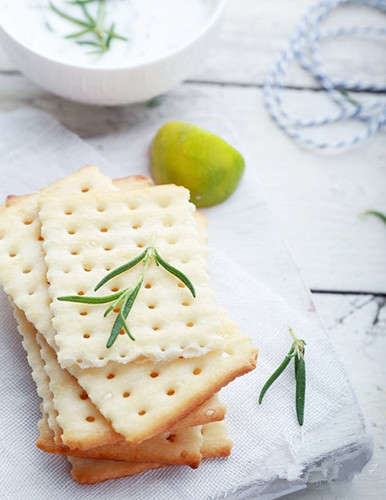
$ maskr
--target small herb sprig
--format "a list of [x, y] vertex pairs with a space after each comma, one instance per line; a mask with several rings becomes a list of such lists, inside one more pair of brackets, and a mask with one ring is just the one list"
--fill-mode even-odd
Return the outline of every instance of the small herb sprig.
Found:
[[154, 246], [149, 246], [139, 255], [130, 261], [115, 269], [110, 272], [95, 286], [94, 291], [98, 291], [102, 286], [115, 277], [129, 270], [144, 260], [144, 266], [138, 282], [134, 288], [127, 288], [121, 291], [111, 295], [101, 297], [81, 296], [66, 296], [58, 297], [56, 300], [76, 303], [99, 304], [112, 303], [104, 312], [104, 317], [107, 317], [111, 312], [119, 309], [108, 340], [106, 344], [106, 348], [110, 348], [116, 340], [122, 328], [127, 334], [131, 340], [136, 341], [129, 329], [126, 321], [139, 292], [143, 283], [145, 274], [151, 263], [154, 260], [157, 266], [161, 266], [184, 283], [195, 298], [196, 294], [194, 287], [190, 280], [179, 270], [167, 263], [160, 255]]
[[363, 213], [364, 216], [371, 215], [376, 217], [384, 223], [386, 224], [386, 214], [381, 212], [377, 210], [368, 210], [364, 212]]
[[290, 350], [282, 362], [279, 366], [266, 382], [261, 391], [259, 397], [259, 403], [260, 405], [266, 392], [273, 383], [281, 374], [289, 364], [294, 357], [294, 363], [296, 387], [296, 412], [299, 425], [302, 426], [304, 421], [305, 392], [306, 384], [306, 376], [304, 356], [306, 342], [303, 340], [296, 337], [292, 328], [290, 328], [289, 331], [293, 340]]
[[[83, 19], [79, 19], [58, 8], [53, 2], [49, 2], [50, 9], [60, 17], [83, 29], [68, 35], [64, 38], [75, 40], [77, 44], [87, 46], [94, 47], [93, 53], [103, 54], [109, 50], [113, 39], [117, 39], [123, 41], [127, 41], [127, 38], [115, 32], [115, 23], [111, 24], [110, 28], [106, 28], [105, 24], [106, 10], [106, 0], [71, 0], [66, 3], [79, 6], [84, 17]], [[99, 3], [95, 17], [92, 15], [87, 7], [88, 3]], [[85, 36], [91, 35], [94, 39], [79, 39]]]

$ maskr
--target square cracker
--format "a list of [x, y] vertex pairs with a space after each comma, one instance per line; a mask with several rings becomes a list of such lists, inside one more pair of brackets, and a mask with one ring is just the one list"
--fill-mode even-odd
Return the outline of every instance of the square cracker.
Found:
[[80, 484], [94, 484], [109, 480], [132, 476], [151, 470], [152, 470], [167, 466], [161, 464], [139, 463], [119, 462], [115, 461], [87, 459], [72, 457], [67, 457], [71, 465], [71, 477]]
[[149, 360], [126, 365], [110, 362], [106, 367], [89, 369], [71, 368], [71, 372], [86, 391], [95, 405], [118, 433], [122, 434], [129, 444], [137, 444], [171, 428], [174, 424], [234, 379], [254, 369], [256, 365], [257, 351], [246, 336], [242, 334], [229, 319], [224, 318], [222, 332], [225, 344], [224, 352], [214, 351], [198, 358], [180, 359], [156, 365]]
[[[81, 458], [67, 457], [72, 466], [71, 475], [79, 483], [91, 484], [101, 482], [107, 480], [130, 476], [149, 470], [158, 468], [164, 466], [161, 464], [134, 464], [122, 461], [94, 460]], [[203, 441], [201, 449], [202, 458], [207, 458], [224, 457], [229, 456], [231, 450], [232, 444], [227, 435], [225, 423], [214, 423], [203, 427]]]
[[85, 167], [70, 175], [31, 195], [10, 198], [6, 206], [0, 206], [0, 283], [17, 307], [25, 312], [27, 318], [46, 338], [50, 345], [54, 345], [54, 330], [52, 326], [49, 305], [50, 301], [46, 278], [46, 265], [43, 257], [41, 227], [38, 217], [38, 198], [45, 193], [60, 193], [66, 191], [77, 193], [80, 197], [93, 190], [114, 190], [111, 179], [101, 174], [97, 167]]
[[[55, 432], [56, 441], [68, 452], [70, 448], [78, 448], [78, 451], [105, 444], [108, 451], [111, 445], [124, 438], [113, 431], [110, 425], [97, 410], [74, 378], [58, 364], [55, 353], [48, 345], [44, 339], [26, 319], [23, 312], [15, 308], [15, 317], [17, 321], [19, 330], [23, 337], [23, 342], [38, 390], [39, 395], [43, 402], [43, 411], [47, 414], [50, 428]], [[182, 429], [224, 419], [225, 406], [219, 402], [217, 397], [213, 397], [178, 423], [170, 432], [178, 432]], [[99, 449], [99, 455], [104, 449]], [[39, 342], [41, 347], [39, 351]]]
[[172, 465], [180, 464], [189, 465], [197, 468], [201, 461], [201, 450], [202, 439], [201, 426], [197, 426], [179, 430], [173, 433], [164, 433], [148, 440], [136, 446], [131, 446], [123, 441], [107, 446], [95, 448], [88, 450], [71, 450], [61, 444], [56, 444], [51, 437], [48, 441], [42, 434], [37, 441], [37, 445], [41, 450], [53, 453], [85, 458], [104, 459], [119, 461], [125, 461], [133, 463], [152, 462], [157, 462]]
[[62, 430], [61, 438], [63, 444], [71, 448], [87, 449], [98, 446], [111, 444], [122, 440], [122, 436], [113, 430], [108, 421], [102, 416], [98, 410], [90, 401], [85, 391], [80, 388], [75, 378], [70, 375], [66, 370], [61, 369], [57, 361], [55, 353], [50, 347], [41, 335], [37, 332], [36, 339], [40, 347], [41, 357], [45, 364], [45, 370], [49, 379], [49, 385], [52, 396], [52, 402], [55, 409], [57, 422]]
[[[190, 460], [194, 457], [192, 450], [191, 437], [188, 433], [182, 434], [175, 434], [165, 433], [165, 436], [156, 439], [154, 438], [148, 441], [148, 451], [141, 450], [142, 445], [138, 445], [139, 456], [143, 456], [144, 461], [147, 453], [146, 460], [163, 464], [175, 465], [180, 464], [190, 465], [194, 468], [197, 464]], [[216, 422], [200, 426], [201, 440], [200, 452], [203, 458], [226, 456], [230, 454], [232, 447], [232, 443], [227, 434], [226, 426], [224, 422]], [[118, 442], [108, 453], [106, 448], [97, 455], [94, 450], [78, 453], [67, 453], [68, 456], [75, 456], [83, 458], [93, 458], [101, 460], [107, 460], [131, 462], [137, 462], [137, 460], [132, 460], [132, 454], [128, 451], [130, 446]], [[50, 437], [46, 444], [51, 447], [51, 451], [56, 450], [55, 453], [66, 454], [64, 449], [54, 443]], [[128, 449], [124, 452], [124, 446]], [[177, 442], [181, 439], [180, 443]]]
[[[108, 421], [103, 417], [88, 397], [87, 393], [80, 387], [75, 378], [58, 364], [55, 353], [48, 345], [42, 336], [38, 334], [37, 340], [41, 348], [41, 356], [45, 363], [45, 368], [49, 378], [49, 384], [53, 398], [53, 404], [57, 413], [56, 419], [63, 431], [61, 436], [63, 444], [69, 449], [86, 450], [91, 449], [95, 450], [85, 455], [95, 458], [104, 453], [109, 459], [111, 455], [111, 444], [115, 442], [118, 449], [125, 453], [125, 460], [136, 461], [150, 461], [147, 455], [149, 449], [154, 449], [154, 442], [150, 445], [145, 441], [140, 449], [129, 448], [123, 437], [115, 432]], [[178, 422], [170, 432], [178, 433], [176, 440], [182, 446], [187, 446], [188, 440], [194, 438], [188, 430], [198, 425], [219, 420], [224, 417], [225, 407], [215, 398], [209, 400], [186, 417]], [[190, 460], [198, 460], [191, 453], [182, 458]], [[164, 442], [164, 435], [158, 440]], [[156, 435], [152, 441], [157, 439]]]
[[[125, 364], [139, 358], [148, 358], [158, 362], [180, 357], [197, 357], [223, 347], [220, 315], [210, 288], [206, 259], [207, 250], [201, 239], [193, 205], [189, 201], [189, 192], [183, 187], [165, 185], [139, 189], [127, 189], [116, 192], [92, 193], [82, 197], [65, 194], [58, 196], [41, 196], [39, 217], [41, 222], [52, 314], [59, 363], [64, 367], [78, 365], [82, 368], [101, 367], [112, 361]], [[122, 289], [135, 287], [143, 270], [143, 262], [112, 280], [95, 294], [94, 286], [111, 270], [131, 260], [153, 243], [162, 257], [189, 277], [197, 291], [194, 299], [180, 280], [153, 262], [147, 270], [144, 281], [129, 316], [128, 323], [136, 342], [131, 341], [126, 334], [119, 336], [112, 348], [106, 349], [106, 343], [117, 314], [104, 317], [105, 304], [93, 305], [58, 301], [57, 297], [69, 295], [105, 296]]]
[[[122, 461], [98, 460], [70, 457], [68, 458], [72, 464], [72, 474], [74, 478], [80, 482], [86, 482], [93, 483], [108, 479], [112, 479], [131, 475], [158, 467], [165, 466], [165, 463], [161, 464], [149, 464], [131, 463]], [[225, 423], [217, 423], [204, 425], [201, 430], [202, 440], [200, 451], [203, 458], [210, 458], [223, 456], [227, 456], [231, 453], [232, 443], [227, 434]], [[39, 441], [43, 443], [46, 449], [53, 453], [62, 453], [65, 451], [54, 442], [52, 431], [48, 427], [46, 417], [39, 422], [39, 428], [40, 432]]]
[[22, 311], [14, 307], [14, 316], [17, 322], [18, 330], [22, 337], [22, 345], [27, 354], [28, 363], [31, 369], [33, 379], [36, 385], [38, 394], [42, 401], [42, 411], [47, 417], [47, 421], [50, 428], [53, 432], [54, 439], [56, 443], [61, 443], [61, 430], [56, 420], [55, 408], [52, 403], [52, 394], [49, 387], [49, 380], [44, 368], [44, 363], [40, 355], [40, 349], [38, 344], [35, 339], [36, 331], [31, 323], [29, 323]]
[[[234, 348], [232, 355], [225, 352], [210, 357], [206, 356], [200, 360], [212, 366], [208, 366], [208, 377], [197, 377], [192, 371], [191, 360], [181, 360], [160, 366], [165, 376], [152, 378], [151, 374], [156, 367], [149, 363], [127, 367], [128, 380], [132, 383], [145, 372], [147, 378], [143, 390], [136, 388], [136, 397], [127, 405], [130, 399], [122, 397], [127, 389], [124, 383], [123, 365], [120, 365], [119, 377], [110, 379], [107, 388], [104, 371], [88, 370], [73, 373], [82, 387], [86, 389], [94, 403], [111, 422], [116, 432], [121, 433], [131, 444], [135, 444], [169, 429], [173, 425], [234, 378], [255, 368], [257, 353], [247, 338], [228, 325], [226, 336], [226, 341], [230, 349]], [[34, 201], [31, 205], [30, 197], [22, 198], [6, 209], [6, 216], [0, 211], [0, 279], [15, 302], [25, 308], [26, 315], [34, 319], [36, 324], [49, 325], [42, 333], [54, 347], [53, 337], [54, 333], [50, 321], [49, 300], [46, 280], [41, 276], [45, 271], [41, 248], [39, 220], [36, 219], [37, 205], [37, 197], [33, 194]], [[108, 185], [106, 178], [99, 173], [97, 169], [87, 168], [71, 176], [67, 185], [71, 185], [81, 193], [82, 182], [88, 182], [92, 186], [99, 184]], [[22, 273], [23, 260], [16, 256], [11, 258], [8, 254], [12, 249], [12, 245], [21, 245], [23, 241], [23, 248], [31, 247], [31, 254], [38, 269], [34, 274], [31, 284], [26, 278], [28, 274]], [[179, 381], [180, 374], [187, 386], [193, 382], [192, 390], [185, 397], [183, 390], [179, 391], [179, 398], [165, 397], [165, 389], [161, 386], [170, 381]], [[147, 401], [148, 394], [155, 411], [150, 412], [159, 415], [159, 420], [150, 420], [146, 414], [137, 415]], [[31, 224], [23, 224], [24, 216], [35, 217]], [[114, 391], [114, 397], [110, 399], [104, 397], [109, 394]], [[153, 394], [157, 394], [156, 400], [151, 401]], [[93, 388], [92, 396], [88, 388]], [[31, 225], [37, 226], [31, 231]], [[218, 362], [219, 370], [215, 369]], [[10, 216], [12, 225], [8, 220]]]
[[[16, 314], [21, 332], [29, 341], [30, 351], [35, 353], [35, 371], [40, 369], [40, 378], [45, 377], [44, 368], [49, 371], [50, 377], [49, 381], [52, 389], [56, 395], [54, 399], [55, 407], [52, 403], [52, 400], [46, 397], [43, 404], [46, 412], [49, 404], [50, 423], [57, 435], [62, 432], [55, 419], [55, 413], [59, 413], [59, 418], [64, 431], [62, 437], [65, 444], [71, 447], [87, 448], [115, 442], [122, 437], [113, 432], [110, 426], [91, 403], [87, 398], [87, 395], [67, 372], [63, 372], [57, 363], [55, 354], [40, 336], [40, 341], [43, 346], [43, 351], [46, 355], [44, 361], [46, 367], [41, 366], [41, 361], [35, 338], [38, 335], [32, 324], [28, 322], [23, 312], [17, 309]], [[212, 399], [190, 414], [175, 426], [176, 429], [197, 425], [222, 419], [225, 413], [225, 407], [216, 400]], [[150, 180], [141, 176], [136, 176], [113, 181], [121, 188], [130, 189], [152, 184]], [[85, 174], [101, 177], [95, 168], [88, 168], [81, 171], [82, 175], [77, 181], [79, 185]], [[16, 205], [24, 202], [27, 197], [14, 197], [8, 200], [8, 204]], [[37, 390], [44, 390], [44, 384], [41, 383]], [[204, 232], [204, 221], [201, 221], [201, 232]], [[71, 178], [69, 184], [74, 188], [74, 182]], [[74, 414], [83, 418], [74, 419]], [[46, 382], [46, 391], [50, 391]], [[93, 185], [98, 184], [93, 178]], [[76, 408], [76, 412], [71, 411]]]

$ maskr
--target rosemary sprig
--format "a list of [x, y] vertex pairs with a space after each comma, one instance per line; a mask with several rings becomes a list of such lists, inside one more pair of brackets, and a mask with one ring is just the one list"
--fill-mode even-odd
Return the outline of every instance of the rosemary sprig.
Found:
[[153, 248], [154, 255], [156, 264], [161, 266], [170, 273], [175, 276], [183, 282], [187, 287], [195, 298], [196, 295], [195, 290], [192, 284], [188, 278], [180, 271], [166, 262], [159, 254], [155, 248]]
[[[83, 14], [83, 19], [77, 18], [58, 8], [53, 2], [49, 2], [50, 9], [57, 15], [73, 24], [82, 27], [82, 30], [66, 35], [66, 39], [74, 39], [82, 37], [86, 35], [91, 35], [95, 40], [88, 40], [90, 39], [75, 41], [78, 45], [91, 46], [97, 48], [93, 52], [101, 54], [109, 50], [113, 39], [127, 41], [126, 37], [115, 32], [115, 25], [113, 22], [109, 29], [105, 27], [106, 7], [106, 0], [71, 0], [66, 3], [78, 6]], [[90, 3], [98, 3], [97, 12], [94, 18], [86, 6]]]
[[114, 310], [119, 309], [117, 316], [115, 320], [108, 340], [105, 348], [109, 348], [113, 345], [122, 329], [124, 330], [131, 340], [135, 341], [134, 337], [130, 331], [126, 321], [144, 281], [145, 274], [153, 259], [158, 267], [159, 264], [168, 272], [176, 277], [185, 284], [195, 298], [196, 293], [193, 285], [186, 275], [176, 268], [167, 263], [160, 255], [154, 246], [149, 246], [139, 255], [125, 264], [118, 267], [110, 272], [95, 286], [94, 291], [96, 291], [113, 278], [129, 270], [144, 260], [144, 266], [139, 280], [134, 289], [127, 288], [119, 292], [103, 297], [77, 296], [66, 296], [58, 297], [57, 300], [68, 302], [92, 304], [98, 304], [111, 303], [104, 313], [104, 318]]
[[377, 210], [368, 210], [364, 212], [363, 211], [363, 215], [371, 215], [376, 217], [386, 224], [386, 214], [381, 212]]
[[146, 256], [148, 252], [148, 249], [144, 251], [138, 256], [133, 259], [127, 263], [115, 269], [110, 272], [95, 286], [94, 291], [96, 291], [113, 278], [132, 268], [133, 267], [143, 260]]
[[79, 295], [73, 296], [69, 296], [59, 297], [58, 300], [60, 301], [64, 301], [77, 303], [98, 304], [108, 303], [117, 299], [120, 299], [122, 294], [121, 292], [111, 295], [103, 297], [97, 297], [77, 296]]
[[292, 328], [290, 328], [289, 331], [293, 340], [290, 350], [280, 365], [270, 377], [264, 385], [259, 396], [259, 404], [261, 404], [264, 396], [267, 391], [273, 383], [281, 374], [289, 364], [292, 358], [294, 358], [294, 364], [296, 387], [296, 396], [295, 400], [297, 417], [299, 425], [303, 425], [304, 419], [305, 394], [306, 382], [306, 376], [304, 356], [306, 342], [302, 339], [297, 338]]

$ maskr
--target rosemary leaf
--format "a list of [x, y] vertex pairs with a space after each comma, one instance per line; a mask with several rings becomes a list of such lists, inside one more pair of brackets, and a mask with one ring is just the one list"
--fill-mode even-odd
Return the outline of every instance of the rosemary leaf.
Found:
[[269, 378], [263, 387], [260, 393], [259, 398], [259, 404], [261, 404], [264, 396], [266, 392], [276, 379], [278, 378], [288, 365], [294, 355], [294, 352], [293, 345], [290, 350], [282, 362], [272, 375]]
[[135, 341], [135, 339], [132, 335], [123, 316], [121, 313], [121, 316], [122, 326], [125, 331], [131, 340]]
[[[81, 26], [85, 28], [83, 31], [69, 34], [64, 38], [71, 39], [78, 38], [84, 35], [90, 34], [95, 37], [95, 40], [85, 40], [80, 42], [75, 42], [80, 45], [96, 47], [96, 50], [88, 52], [90, 54], [101, 54], [110, 49], [112, 39], [117, 39], [123, 41], [127, 41], [127, 38], [116, 33], [114, 27], [114, 22], [109, 30], [104, 26], [106, 15], [106, 0], [70, 0], [66, 3], [70, 5], [75, 5], [80, 8], [84, 17], [84, 20], [76, 18], [58, 8], [53, 2], [49, 2], [50, 9], [64, 19]], [[94, 18], [88, 9], [86, 4], [98, 2], [96, 17]]]
[[114, 343], [115, 342], [122, 327], [122, 323], [121, 316], [119, 313], [116, 318], [111, 331], [110, 336], [106, 344], [106, 348], [111, 348], [111, 347]]
[[101, 0], [68, 0], [67, 2], [68, 4], [77, 5], [85, 5], [85, 4], [98, 2]]
[[113, 22], [112, 24], [109, 31], [108, 30], [105, 42], [106, 48], [109, 49], [111, 42], [114, 31], [115, 24]]
[[125, 293], [124, 298], [124, 300], [122, 305], [120, 311], [115, 320], [111, 331], [110, 336], [106, 344], [106, 348], [111, 348], [112, 344], [113, 345], [117, 338], [123, 325], [122, 324], [122, 319], [123, 317], [121, 313], [122, 307], [126, 305], [128, 298], [128, 297]]
[[126, 320], [131, 310], [137, 296], [141, 287], [143, 282], [143, 278], [141, 278], [137, 285], [130, 295], [129, 296], [126, 302], [123, 306], [120, 312], [120, 313], [122, 320], [122, 324], [126, 332], [131, 339], [135, 341], [135, 339], [130, 332], [128, 328], [125, 320]]
[[109, 338], [106, 345], [106, 348], [110, 348], [115, 342], [122, 327], [133, 341], [136, 339], [131, 335], [126, 324], [126, 320], [136, 298], [143, 282], [142, 278], [138, 283], [134, 290], [126, 297], [121, 307], [120, 313], [118, 315], [115, 321]]
[[103, 30], [103, 24], [106, 13], [106, 4], [105, 0], [100, 0], [98, 3], [98, 10], [95, 25], [97, 31], [102, 32]]
[[81, 20], [75, 18], [66, 13], [58, 8], [51, 2], [49, 4], [51, 10], [61, 17], [75, 24], [82, 26], [86, 28], [91, 28], [91, 26], [87, 23]]
[[89, 21], [92, 26], [95, 26], [95, 22], [93, 18], [89, 12], [87, 8], [86, 4], [82, 3], [81, 4], [77, 4], [81, 7], [83, 13], [85, 16]]
[[365, 215], [372, 215], [376, 217], [386, 224], [386, 214], [381, 212], [377, 210], [368, 210], [363, 213]]
[[98, 283], [94, 289], [94, 291], [96, 291], [113, 278], [132, 268], [145, 258], [148, 252], [148, 249], [144, 251], [138, 256], [127, 263], [115, 269], [109, 273]]
[[114, 31], [111, 34], [111, 36], [114, 40], [114, 38], [122, 41], [128, 41], [128, 38], [118, 34]]
[[99, 47], [99, 44], [97, 42], [85, 40], [80, 40], [75, 42], [79, 45], [86, 46], [92, 46]]
[[125, 300], [126, 295], [132, 291], [128, 289], [126, 289], [126, 290], [122, 292], [121, 296], [106, 309], [104, 313], [104, 317], [107, 317], [110, 312], [120, 305], [123, 300]]
[[305, 362], [303, 356], [298, 357], [296, 354], [296, 358], [298, 358], [298, 364], [296, 378], [296, 410], [298, 422], [301, 427], [304, 421], [305, 394], [306, 383], [306, 379]]
[[81, 31], [70, 34], [65, 36], [66, 39], [70, 39], [77, 38], [86, 34], [90, 32], [90, 28], [89, 30], [88, 28]]
[[170, 273], [175, 276], [183, 282], [188, 288], [194, 297], [196, 297], [196, 293], [193, 285], [187, 277], [187, 276], [177, 269], [169, 264], [164, 260], [162, 258], [159, 254], [155, 248], [154, 250], [156, 262], [160, 265]]
[[112, 295], [107, 296], [103, 297], [77, 296], [79, 295], [71, 296], [62, 296], [57, 298], [57, 300], [67, 302], [81, 303], [92, 304], [101, 304], [108, 303], [114, 301], [121, 296], [123, 292], [119, 292]]

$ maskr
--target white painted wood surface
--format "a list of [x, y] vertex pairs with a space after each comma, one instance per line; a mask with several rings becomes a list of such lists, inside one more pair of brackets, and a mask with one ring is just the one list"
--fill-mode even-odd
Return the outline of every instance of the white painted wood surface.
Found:
[[[375, 440], [375, 457], [363, 473], [350, 485], [317, 485], [304, 492], [291, 496], [306, 500], [316, 500], [338, 498], [344, 500], [376, 499], [386, 488], [385, 409], [386, 299], [373, 293], [386, 293], [386, 230], [376, 219], [359, 219], [358, 214], [366, 208], [386, 209], [386, 157], [385, 134], [380, 134], [364, 145], [352, 151], [330, 155], [319, 155], [301, 150], [284, 136], [269, 119], [263, 107], [260, 88], [265, 74], [291, 34], [305, 8], [312, 4], [314, 0], [299, 0], [295, 3], [288, 0], [230, 0], [221, 32], [202, 69], [192, 76], [193, 82], [179, 87], [164, 97], [159, 107], [153, 108], [142, 105], [120, 108], [92, 108], [64, 101], [42, 91], [13, 71], [13, 66], [0, 51], [0, 112], [28, 105], [45, 110], [101, 150], [107, 158], [120, 164], [126, 161], [130, 170], [135, 167], [135, 158], [146, 154], [146, 147], [160, 122], [183, 116], [199, 122], [201, 116], [211, 115], [214, 126], [218, 120], [228, 123], [229, 135], [246, 155], [249, 167], [243, 183], [251, 182], [256, 175], [262, 181], [269, 203], [308, 286], [317, 290], [372, 292], [366, 295], [315, 294], [315, 301], [334, 344], [353, 382]], [[357, 77], [382, 82], [386, 73], [385, 44], [373, 41], [355, 42], [349, 40], [340, 42], [339, 49], [331, 51], [330, 43], [325, 46], [329, 69], [338, 76], [343, 70]], [[301, 113], [322, 111], [326, 105], [318, 93], [302, 90], [288, 90], [289, 103]], [[332, 23], [383, 25], [385, 19], [367, 9], [355, 10], [350, 8], [333, 16]], [[292, 70], [287, 82], [290, 87], [315, 86], [298, 70]], [[248, 231], [253, 224], [245, 212], [240, 217], [240, 231]], [[243, 249], [252, 271], [256, 250], [252, 241], [250, 249]], [[226, 215], [222, 224], [218, 221], [210, 227], [213, 233], [226, 231]], [[229, 251], [238, 251], [237, 234], [231, 239]], [[134, 141], [134, 130], [142, 130], [142, 139]], [[0, 165], [0, 177], [6, 173], [6, 165]], [[223, 210], [232, 210], [232, 199]], [[342, 133], [350, 133], [350, 124]], [[360, 99], [369, 97], [361, 93]]]
[[[263, 82], [266, 71], [270, 69], [274, 60], [287, 43], [304, 12], [317, 2], [313, 0], [276, 0], [229, 0], [228, 7], [222, 30], [211, 57], [207, 62], [204, 71], [198, 74], [202, 79], [220, 81], [250, 83], [259, 83]], [[330, 52], [331, 42], [326, 42], [322, 52], [328, 54], [328, 64], [326, 68], [338, 77], [344, 75], [355, 76], [359, 79], [372, 80], [385, 83], [386, 67], [385, 53], [386, 43], [380, 43], [370, 39], [361, 41], [350, 39], [342, 39]], [[377, 10], [365, 8], [347, 7], [336, 10], [326, 21], [325, 27], [367, 25], [384, 26], [384, 20]], [[293, 86], [303, 86], [311, 83], [300, 69], [293, 69], [286, 84]], [[313, 87], [319, 87], [314, 82]]]

